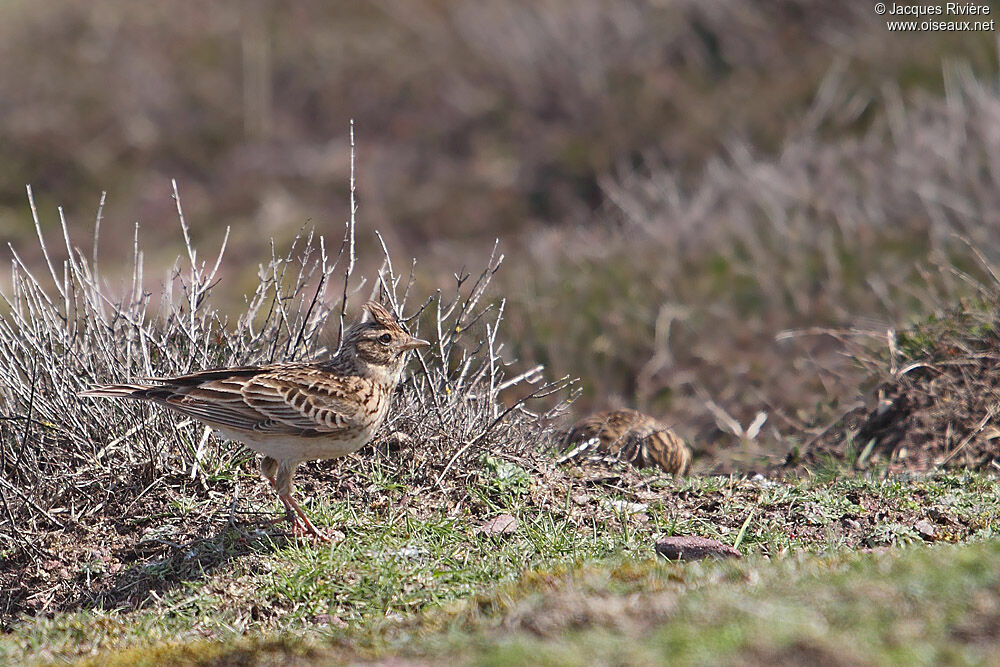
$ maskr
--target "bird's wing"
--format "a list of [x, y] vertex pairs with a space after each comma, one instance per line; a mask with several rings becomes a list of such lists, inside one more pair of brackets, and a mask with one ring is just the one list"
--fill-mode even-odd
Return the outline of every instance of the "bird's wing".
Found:
[[294, 429], [313, 430], [320, 434], [336, 432], [356, 427], [364, 421], [364, 402], [371, 398], [376, 388], [364, 379], [354, 376], [339, 376], [314, 368], [301, 368], [294, 370], [281, 370], [259, 375], [244, 384], [242, 392], [245, 403], [264, 414], [270, 419]]
[[223, 371], [210, 371], [166, 379], [166, 384], [148, 391], [147, 398], [212, 425], [262, 433], [307, 436], [322, 436], [353, 428], [359, 421], [358, 404], [354, 397], [364, 395], [363, 381], [356, 377], [339, 377], [309, 365], [281, 366], [233, 369], [229, 374]]

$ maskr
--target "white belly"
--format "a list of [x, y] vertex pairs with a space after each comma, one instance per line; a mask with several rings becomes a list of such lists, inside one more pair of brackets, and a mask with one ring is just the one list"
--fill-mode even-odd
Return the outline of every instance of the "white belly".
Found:
[[230, 429], [217, 429], [221, 434], [228, 439], [240, 442], [259, 453], [281, 461], [295, 461], [337, 458], [355, 452], [370, 440], [372, 433], [366, 430], [353, 439], [347, 439], [340, 437], [318, 437], [276, 436], [264, 437], [255, 433]]

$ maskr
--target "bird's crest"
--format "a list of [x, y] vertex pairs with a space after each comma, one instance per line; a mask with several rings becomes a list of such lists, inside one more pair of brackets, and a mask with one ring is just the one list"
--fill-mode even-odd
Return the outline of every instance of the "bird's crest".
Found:
[[380, 325], [387, 328], [399, 328], [398, 322], [395, 316], [382, 305], [374, 300], [370, 300], [364, 304], [364, 308], [374, 321]]

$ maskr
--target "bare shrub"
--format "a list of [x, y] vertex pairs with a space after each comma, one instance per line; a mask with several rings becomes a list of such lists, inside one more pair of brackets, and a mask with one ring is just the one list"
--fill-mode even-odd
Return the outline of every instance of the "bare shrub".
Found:
[[[257, 287], [247, 296], [244, 311], [231, 323], [211, 302], [226, 244], [208, 261], [201, 259], [191, 240], [175, 186], [178, 213], [187, 250], [160, 289], [147, 288], [138, 225], [134, 233], [131, 280], [117, 289], [102, 281], [95, 257], [99, 236], [95, 231], [92, 257], [72, 244], [65, 219], [60, 220], [67, 259], [58, 268], [52, 259], [29, 191], [39, 241], [50, 281], [38, 277], [13, 249], [13, 286], [0, 294], [7, 308], [0, 315], [0, 416], [0, 562], [45, 549], [48, 535], [119, 514], [170, 476], [217, 477], [248, 459], [249, 452], [230, 445], [222, 447], [205, 425], [142, 405], [77, 398], [76, 393], [94, 383], [185, 373], [196, 369], [302, 359], [330, 353], [335, 346], [324, 345], [323, 325], [338, 322], [341, 331], [350, 298], [362, 291], [387, 299], [399, 313], [406, 313], [412, 300], [413, 268], [407, 281], [395, 272], [387, 249], [382, 270], [370, 281], [354, 277], [354, 212], [340, 249], [332, 254], [322, 236], [301, 232], [284, 253], [273, 249], [271, 257], [259, 266]], [[432, 295], [405, 320], [413, 331], [436, 342], [432, 350], [419, 356], [418, 369], [397, 396], [389, 428], [406, 433], [422, 456], [419, 462], [392, 471], [434, 480], [439, 486], [467, 474], [485, 449], [499, 457], [522, 455], [544, 428], [545, 419], [525, 406], [528, 400], [563, 391], [568, 382], [543, 383], [540, 368], [511, 376], [498, 337], [504, 305], [487, 300], [487, 289], [503, 258], [495, 250], [488, 267], [474, 280], [458, 274], [453, 296]], [[516, 394], [510, 406], [501, 401], [501, 393]], [[338, 290], [337, 271], [344, 275]]]

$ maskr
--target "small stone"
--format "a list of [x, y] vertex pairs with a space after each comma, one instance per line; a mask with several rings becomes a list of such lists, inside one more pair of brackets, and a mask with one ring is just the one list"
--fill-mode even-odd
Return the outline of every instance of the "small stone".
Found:
[[313, 617], [314, 624], [323, 625], [341, 628], [347, 627], [347, 622], [340, 618], [339, 616], [327, 614], [318, 614]]
[[581, 506], [587, 505], [590, 501], [590, 497], [586, 494], [575, 494], [571, 496], [571, 501], [575, 504]]
[[490, 535], [504, 535], [514, 533], [517, 527], [517, 522], [516, 518], [509, 514], [501, 514], [485, 522], [477, 527], [474, 532], [477, 534]]
[[914, 529], [923, 539], [930, 541], [934, 540], [936, 535], [936, 530], [933, 524], [923, 518], [914, 524]]
[[631, 515], [645, 512], [648, 508], [648, 504], [640, 503], [633, 503], [621, 500], [606, 500], [601, 502], [601, 506], [620, 514], [626, 514]]
[[757, 473], [750, 478], [751, 483], [767, 488], [778, 486], [778, 483], [765, 477], [765, 476], [760, 473]]
[[670, 560], [698, 560], [711, 557], [719, 559], [732, 558], [740, 558], [741, 554], [733, 547], [713, 539], [693, 536], [679, 537], [675, 536], [661, 538], [656, 544], [657, 553]]
[[411, 560], [421, 560], [427, 556], [429, 552], [425, 549], [419, 547], [409, 546], [405, 546], [400, 549], [389, 552], [387, 554], [397, 558]]

